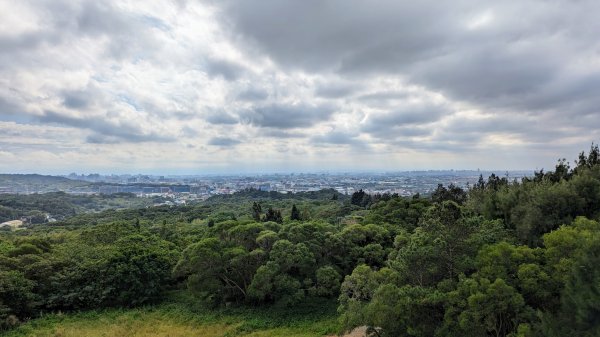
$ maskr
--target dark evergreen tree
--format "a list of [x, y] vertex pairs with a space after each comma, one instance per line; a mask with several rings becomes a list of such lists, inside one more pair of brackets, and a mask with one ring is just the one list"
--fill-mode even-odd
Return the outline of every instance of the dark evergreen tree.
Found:
[[371, 204], [372, 199], [370, 195], [365, 192], [361, 189], [358, 191], [353, 193], [351, 197], [351, 204], [356, 205], [362, 207], [366, 207]]
[[474, 186], [474, 189], [479, 190], [484, 190], [485, 188], [485, 181], [482, 174], [480, 174], [478, 181]]
[[252, 207], [253, 215], [253, 219], [258, 222], [261, 221], [262, 208], [260, 204], [261, 203], [254, 202]]
[[596, 144], [592, 143], [590, 150], [587, 157], [583, 151], [579, 154], [579, 158], [576, 161], [576, 165], [575, 172], [580, 171], [584, 168], [591, 168], [595, 166], [600, 164], [600, 147]]
[[360, 206], [363, 198], [366, 193], [361, 189], [358, 191], [353, 193], [351, 197], [351, 204], [355, 205]]
[[271, 221], [279, 223], [283, 223], [283, 218], [280, 210], [275, 210], [271, 207], [270, 206], [265, 214], [263, 221], [267, 222]]
[[301, 220], [300, 212], [297, 208], [295, 204], [293, 204], [291, 212], [290, 220]]
[[459, 187], [452, 184], [449, 185], [448, 188], [444, 187], [442, 184], [438, 184], [437, 189], [433, 192], [431, 197], [433, 202], [440, 203], [446, 201], [453, 201], [459, 204], [463, 204], [467, 198], [467, 194], [464, 190]]

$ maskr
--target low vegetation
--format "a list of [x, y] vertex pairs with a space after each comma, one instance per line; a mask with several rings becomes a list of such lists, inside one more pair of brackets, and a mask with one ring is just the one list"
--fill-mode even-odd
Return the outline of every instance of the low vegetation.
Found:
[[335, 300], [328, 303], [307, 303], [295, 308], [255, 308], [251, 310], [236, 308], [208, 308], [185, 299], [185, 291], [159, 305], [145, 306], [136, 308], [95, 310], [68, 314], [50, 314], [24, 324], [6, 333], [6, 337], [96, 337], [100, 336], [137, 337], [163, 336], [176, 337], [224, 337], [240, 335], [262, 337], [279, 336], [307, 337], [331, 335], [339, 330]]

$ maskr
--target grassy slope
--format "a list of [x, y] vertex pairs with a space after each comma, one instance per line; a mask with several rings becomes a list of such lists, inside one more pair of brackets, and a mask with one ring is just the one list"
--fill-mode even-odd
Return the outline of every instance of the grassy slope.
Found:
[[176, 301], [175, 302], [135, 309], [116, 309], [67, 314], [52, 314], [31, 321], [5, 334], [6, 337], [163, 337], [182, 337], [186, 336], [219, 337], [241, 336], [256, 337], [285, 336], [298, 337], [309, 337], [335, 334], [339, 329], [334, 301], [307, 304], [301, 307], [289, 308], [242, 308], [210, 310], [188, 302]]

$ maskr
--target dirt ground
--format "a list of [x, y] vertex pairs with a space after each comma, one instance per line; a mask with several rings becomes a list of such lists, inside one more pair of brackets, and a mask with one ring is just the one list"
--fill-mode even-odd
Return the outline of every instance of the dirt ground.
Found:
[[[342, 336], [343, 337], [365, 337], [366, 335], [366, 331], [367, 327], [365, 326], [361, 327], [359, 327], [354, 329], [354, 330], [349, 333]], [[328, 336], [331, 337], [340, 337], [338, 336]]]

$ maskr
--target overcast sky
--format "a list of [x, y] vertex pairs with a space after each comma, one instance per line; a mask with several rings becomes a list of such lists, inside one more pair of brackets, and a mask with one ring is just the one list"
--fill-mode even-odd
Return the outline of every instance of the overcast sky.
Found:
[[600, 136], [600, 0], [556, 1], [482, 1], [302, 0], [144, 1], [0, 0], [0, 172], [66, 173], [71, 172], [196, 174], [200, 173], [336, 171], [389, 171], [423, 169], [520, 169], [551, 168], [559, 157], [572, 160]]

